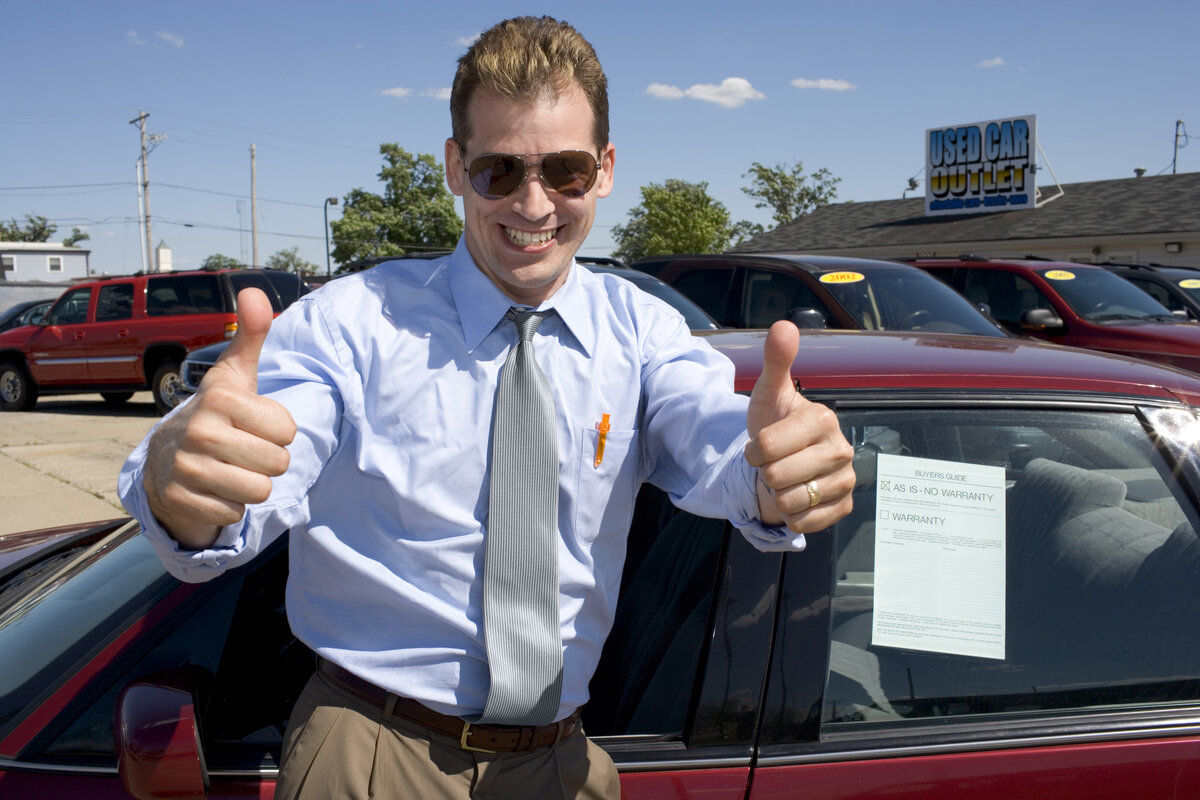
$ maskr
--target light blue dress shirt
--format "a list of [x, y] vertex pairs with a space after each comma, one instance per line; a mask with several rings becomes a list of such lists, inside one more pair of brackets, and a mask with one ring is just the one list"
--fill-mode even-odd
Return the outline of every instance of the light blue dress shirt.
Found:
[[[208, 551], [182, 551], [154, 520], [142, 488], [143, 441], [119, 474], [119, 494], [173, 574], [186, 581], [204, 581], [248, 560], [285, 530], [291, 529], [287, 610], [294, 633], [319, 654], [380, 686], [446, 714], [469, 717], [482, 713], [489, 683], [482, 623], [481, 580], [488, 508], [490, 427], [499, 372], [517, 337], [515, 326], [501, 322], [512, 303], [478, 270], [461, 242], [453, 255], [437, 260], [401, 260], [336, 280], [293, 304], [273, 325], [260, 361], [259, 391], [287, 406], [298, 426], [287, 474], [275, 480], [269, 501], [249, 508], [242, 522], [225, 528]], [[560, 718], [582, 704], [613, 619], [636, 492], [645, 480], [662, 487], [679, 507], [699, 515], [729, 519], [761, 550], [803, 549], [804, 537], [758, 523], [754, 471], [744, 459], [747, 397], [733, 393], [733, 365], [687, 329], [678, 312], [623, 279], [574, 266], [565, 285], [541, 307], [557, 311], [539, 327], [534, 342], [537, 360], [551, 383], [557, 404], [560, 478], [559, 539], [560, 610], [565, 670]], [[600, 466], [594, 466], [599, 422], [608, 413], [611, 425]]]

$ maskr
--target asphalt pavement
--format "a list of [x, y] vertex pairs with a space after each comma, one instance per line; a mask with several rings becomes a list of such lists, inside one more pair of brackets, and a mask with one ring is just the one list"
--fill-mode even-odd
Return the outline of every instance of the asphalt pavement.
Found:
[[0, 535], [73, 523], [103, 520], [126, 515], [117, 497], [116, 477], [124, 460], [159, 419], [150, 392], [139, 392], [123, 405], [107, 406], [98, 394], [51, 396], [40, 399], [34, 412], [0, 412]]

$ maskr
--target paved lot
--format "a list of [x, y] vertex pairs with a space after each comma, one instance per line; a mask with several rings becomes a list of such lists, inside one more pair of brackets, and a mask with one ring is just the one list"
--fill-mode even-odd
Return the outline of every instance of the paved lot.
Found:
[[125, 516], [116, 494], [117, 473], [128, 454], [159, 419], [149, 392], [140, 392], [124, 405], [109, 407], [96, 394], [53, 396], [41, 399], [33, 412], [0, 413], [0, 535], [39, 528]]

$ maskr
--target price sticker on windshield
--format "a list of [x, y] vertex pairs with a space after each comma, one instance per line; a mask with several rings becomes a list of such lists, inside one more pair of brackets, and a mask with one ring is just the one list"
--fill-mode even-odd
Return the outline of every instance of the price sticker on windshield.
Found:
[[862, 273], [850, 271], [841, 271], [823, 274], [819, 278], [819, 282], [830, 284], [842, 284], [859, 282], [865, 280], [865, 276]]
[[1191, 289], [1195, 289], [1200, 288], [1200, 279], [1186, 279], [1179, 282], [1180, 288]]
[[1044, 277], [1050, 280], [1062, 281], [1073, 280], [1076, 276], [1074, 273], [1066, 270], [1050, 270], [1044, 273]]

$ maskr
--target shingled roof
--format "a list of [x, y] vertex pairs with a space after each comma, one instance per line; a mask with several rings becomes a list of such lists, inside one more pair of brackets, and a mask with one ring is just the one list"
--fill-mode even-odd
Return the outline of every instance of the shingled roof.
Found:
[[[1033, 209], [965, 215], [923, 216], [924, 198], [842, 203], [824, 207], [734, 247], [731, 252], [806, 252], [856, 248], [908, 246], [916, 247], [933, 242], [945, 243], [1164, 233], [1200, 232], [1200, 173], [1099, 181], [1061, 185], [1065, 194]], [[1042, 187], [1043, 196], [1055, 195], [1056, 187]]]

